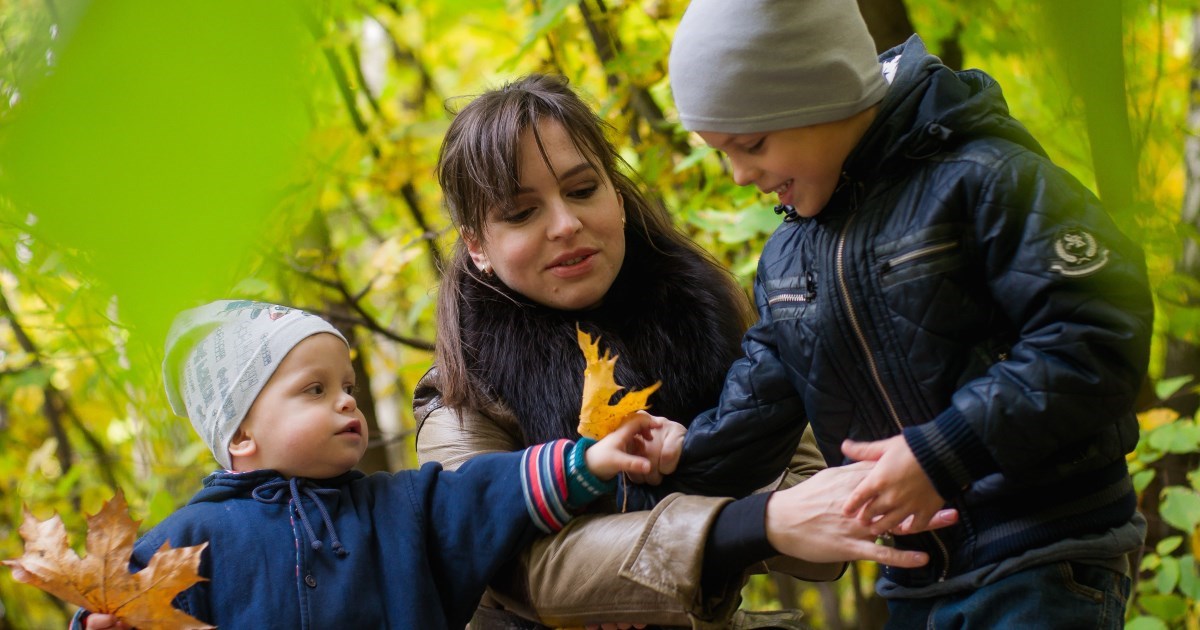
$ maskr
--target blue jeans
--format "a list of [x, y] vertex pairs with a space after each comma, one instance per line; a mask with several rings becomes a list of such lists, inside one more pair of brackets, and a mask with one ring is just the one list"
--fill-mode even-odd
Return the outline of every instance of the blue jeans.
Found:
[[888, 602], [890, 618], [886, 627], [890, 630], [930, 629], [942, 630], [955, 629], [1028, 628], [1093, 630], [1102, 629], [1118, 630], [1124, 626], [1124, 613], [1130, 589], [1130, 578], [1109, 569], [1070, 561], [1061, 561], [1021, 571], [974, 591], [926, 599], [893, 599]]

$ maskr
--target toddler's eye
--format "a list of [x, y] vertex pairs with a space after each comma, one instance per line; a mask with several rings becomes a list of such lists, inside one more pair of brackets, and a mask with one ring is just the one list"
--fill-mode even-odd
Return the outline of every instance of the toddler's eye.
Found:
[[347, 384], [342, 387], [344, 392], [349, 395], [354, 396], [358, 393], [358, 389], [357, 385], [353, 384]]
[[324, 391], [323, 385], [319, 384], [313, 384], [308, 387], [304, 392], [312, 395], [318, 396], [323, 395]]

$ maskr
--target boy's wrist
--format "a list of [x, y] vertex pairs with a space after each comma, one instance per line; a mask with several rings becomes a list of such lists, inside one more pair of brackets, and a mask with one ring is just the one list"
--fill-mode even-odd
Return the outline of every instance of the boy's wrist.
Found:
[[928, 423], [904, 428], [903, 435], [914, 456], [941, 496], [947, 499], [958, 496], [975, 480], [1000, 469], [982, 442], [973, 432], [960, 412], [952, 406]]

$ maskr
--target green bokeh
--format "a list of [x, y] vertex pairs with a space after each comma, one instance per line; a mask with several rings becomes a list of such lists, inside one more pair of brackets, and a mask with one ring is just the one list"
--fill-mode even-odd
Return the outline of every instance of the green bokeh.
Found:
[[0, 137], [3, 184], [19, 217], [36, 216], [35, 233], [53, 243], [82, 251], [94, 265], [89, 277], [106, 285], [117, 294], [119, 318], [138, 332], [160, 341], [173, 313], [196, 302], [224, 296], [235, 281], [235, 270], [253, 249], [272, 210], [277, 207], [303, 153], [307, 122], [309, 50], [313, 45], [292, 5], [282, 0], [98, 0], [83, 7], [55, 47], [53, 72], [26, 87]]

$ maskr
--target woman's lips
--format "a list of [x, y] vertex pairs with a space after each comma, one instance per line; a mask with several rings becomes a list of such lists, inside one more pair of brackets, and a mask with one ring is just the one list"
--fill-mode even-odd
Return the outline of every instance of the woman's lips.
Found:
[[553, 275], [559, 278], [568, 279], [584, 275], [590, 272], [594, 266], [594, 261], [597, 253], [596, 251], [581, 253], [574, 253], [571, 255], [557, 259], [548, 269]]

